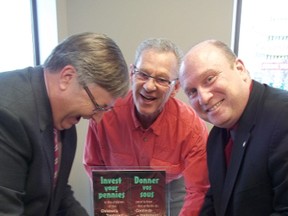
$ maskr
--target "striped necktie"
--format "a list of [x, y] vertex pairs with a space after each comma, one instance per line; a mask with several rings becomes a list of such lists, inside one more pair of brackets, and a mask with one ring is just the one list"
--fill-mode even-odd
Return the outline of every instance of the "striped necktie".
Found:
[[58, 130], [54, 128], [54, 159], [54, 169], [53, 184], [55, 188], [57, 181], [57, 180], [60, 164], [60, 149], [61, 145], [60, 138], [60, 134], [59, 130]]

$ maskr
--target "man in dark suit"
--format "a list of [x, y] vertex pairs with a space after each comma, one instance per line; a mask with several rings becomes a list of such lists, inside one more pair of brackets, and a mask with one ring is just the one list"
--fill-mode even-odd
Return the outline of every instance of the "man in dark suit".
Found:
[[207, 40], [196, 45], [187, 53], [181, 67], [181, 84], [192, 106], [201, 117], [214, 125], [209, 135], [207, 147], [207, 152], [209, 175], [211, 186], [206, 196], [200, 216], [265, 216], [288, 215], [288, 92], [270, 87], [252, 80], [244, 64], [231, 50], [226, 44], [216, 40]]
[[81, 118], [92, 118], [98, 122], [106, 110], [110, 109], [117, 98], [125, 95], [129, 87], [129, 77], [126, 63], [120, 50], [113, 40], [104, 35], [92, 33], [83, 33], [71, 36], [58, 45], [47, 59], [43, 66], [31, 67], [10, 72], [0, 73], [0, 215], [6, 215], [53, 216], [58, 215], [77, 216], [88, 215], [82, 206], [74, 199], [72, 188], [67, 184], [76, 149], [76, 131], [75, 126]]

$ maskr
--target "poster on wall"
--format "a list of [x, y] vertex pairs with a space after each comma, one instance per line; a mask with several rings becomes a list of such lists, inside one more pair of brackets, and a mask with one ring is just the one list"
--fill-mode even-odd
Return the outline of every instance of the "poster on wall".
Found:
[[[253, 79], [277, 88], [288, 90], [288, 15], [287, 10], [288, 4], [288, 0], [242, 0], [241, 18], [239, 34], [239, 51], [238, 56], [243, 60]], [[257, 8], [257, 11], [255, 15], [255, 8]]]
[[166, 216], [166, 203], [165, 180], [166, 174], [164, 170], [98, 170], [92, 169], [93, 192], [94, 204], [94, 216], [101, 216], [109, 215], [118, 216], [139, 216], [143, 215], [148, 216]]

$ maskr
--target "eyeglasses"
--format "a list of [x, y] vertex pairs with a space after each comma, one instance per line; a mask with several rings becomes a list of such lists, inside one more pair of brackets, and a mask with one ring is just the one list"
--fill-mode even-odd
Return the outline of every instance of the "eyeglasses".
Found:
[[133, 70], [134, 68], [133, 74], [134, 74], [136, 79], [146, 82], [151, 78], [154, 79], [156, 84], [161, 86], [168, 87], [171, 85], [175, 84], [175, 82], [179, 79], [177, 78], [173, 80], [169, 80], [161, 77], [155, 77], [148, 74], [140, 70], [134, 65], [133, 66]]
[[83, 87], [86, 92], [88, 95], [95, 108], [93, 111], [94, 112], [105, 112], [110, 110], [114, 107], [103, 106], [100, 106], [96, 101], [94, 97], [88, 87], [89, 86], [84, 85]]

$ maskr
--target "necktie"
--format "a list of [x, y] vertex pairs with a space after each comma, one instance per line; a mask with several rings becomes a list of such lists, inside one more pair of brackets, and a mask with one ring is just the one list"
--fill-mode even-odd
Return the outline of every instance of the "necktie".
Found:
[[231, 155], [233, 144], [233, 132], [231, 130], [227, 130], [229, 131], [227, 132], [229, 137], [228, 141], [225, 147], [225, 152], [226, 162], [227, 168], [228, 166], [230, 161]]
[[60, 135], [58, 130], [56, 129], [54, 129], [54, 159], [54, 169], [53, 184], [55, 188], [57, 180], [59, 170], [60, 162]]

